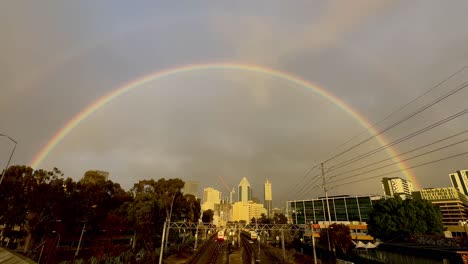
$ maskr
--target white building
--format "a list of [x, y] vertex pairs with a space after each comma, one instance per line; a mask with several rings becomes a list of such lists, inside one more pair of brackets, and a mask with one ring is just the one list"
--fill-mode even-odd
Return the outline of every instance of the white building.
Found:
[[454, 188], [455, 188], [460, 192], [466, 195], [468, 195], [468, 170], [461, 170], [454, 173], [449, 174], [449, 177]]
[[272, 217], [272, 189], [271, 184], [267, 179], [264, 185], [264, 208], [265, 208], [267, 212], [266, 214], [268, 218]]
[[250, 184], [246, 178], [247, 177], [243, 177], [239, 185], [238, 186], [238, 201], [241, 202], [247, 203], [252, 200], [252, 190]]
[[221, 202], [221, 192], [213, 188], [209, 187], [204, 189], [203, 201], [202, 206], [202, 210], [205, 211], [210, 209], [213, 210], [218, 210], [218, 208]]
[[413, 184], [409, 181], [398, 177], [394, 177], [390, 178], [384, 177], [382, 180], [382, 184], [384, 191], [385, 195], [392, 196], [392, 197], [395, 195], [399, 195], [402, 199], [411, 198], [412, 193], [414, 190]]

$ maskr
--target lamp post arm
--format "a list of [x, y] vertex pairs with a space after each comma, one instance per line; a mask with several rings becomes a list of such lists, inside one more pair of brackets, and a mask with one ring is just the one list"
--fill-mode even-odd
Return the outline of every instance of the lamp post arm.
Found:
[[6, 137], [14, 143], [14, 146], [12, 151], [10, 155], [7, 163], [5, 169], [4, 169], [0, 178], [0, 184], [2, 183], [3, 179], [7, 169], [8, 169], [10, 163], [14, 153], [17, 145], [17, 141], [16, 141], [7, 135], [1, 134], [0, 135]]

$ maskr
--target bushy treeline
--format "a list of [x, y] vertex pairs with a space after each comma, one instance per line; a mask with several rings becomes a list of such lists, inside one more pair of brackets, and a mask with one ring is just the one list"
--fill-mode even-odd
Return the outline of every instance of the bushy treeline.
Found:
[[370, 218], [368, 223], [369, 233], [373, 236], [385, 240], [391, 240], [407, 238], [417, 235], [426, 234], [442, 234], [444, 229], [442, 219], [442, 214], [439, 208], [429, 201], [420, 199], [410, 199], [402, 200], [398, 195], [390, 199], [383, 199], [378, 201], [373, 204], [369, 217]]
[[155, 249], [159, 244], [164, 222], [173, 204], [171, 217], [172, 221], [198, 221], [200, 214], [200, 202], [192, 195], [181, 193], [185, 183], [180, 179], [142, 180], [134, 184], [133, 188], [127, 192], [121, 188], [119, 184], [105, 178], [94, 171], [87, 172], [81, 180], [77, 181], [66, 177], [56, 168], [51, 171], [35, 170], [26, 166], [11, 166], [5, 173], [4, 179], [0, 186], [0, 223], [2, 230], [0, 243], [4, 245], [10, 241], [22, 241], [20, 247], [24, 248], [25, 252], [34, 248], [49, 237], [57, 236], [57, 226], [61, 227], [60, 234], [62, 241], [68, 238], [77, 238], [86, 224], [86, 236], [90, 237], [105, 233], [111, 236], [119, 231], [126, 230], [134, 233], [131, 247], [137, 252], [142, 249], [149, 254], [149, 258], [154, 259]]

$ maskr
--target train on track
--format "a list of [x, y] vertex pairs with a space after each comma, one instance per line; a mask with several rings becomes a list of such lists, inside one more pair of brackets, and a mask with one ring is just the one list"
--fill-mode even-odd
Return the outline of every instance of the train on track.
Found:
[[251, 230], [250, 233], [250, 239], [253, 240], [257, 240], [257, 238], [258, 236], [256, 231]]
[[217, 239], [217, 240], [221, 242], [225, 240], [225, 232], [224, 230], [220, 230], [219, 232], [218, 230]]

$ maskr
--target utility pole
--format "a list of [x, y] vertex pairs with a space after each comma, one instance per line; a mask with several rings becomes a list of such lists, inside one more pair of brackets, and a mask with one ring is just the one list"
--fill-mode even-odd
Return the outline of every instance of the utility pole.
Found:
[[326, 185], [326, 181], [324, 169], [324, 163], [321, 163], [321, 170], [323, 182], [323, 187], [325, 194], [326, 201], [328, 214], [328, 224], [327, 231], [328, 249], [330, 253], [331, 251], [331, 246], [329, 232], [330, 227], [331, 223], [331, 216], [329, 204], [328, 197], [328, 190]]
[[165, 222], [164, 222], [162, 235], [161, 246], [159, 258], [159, 264], [162, 264], [163, 253], [164, 249], [164, 242], [166, 230], [166, 226], [168, 223], [168, 219], [166, 218]]
[[17, 141], [16, 141], [9, 136], [4, 134], [0, 134], [0, 137], [6, 137], [15, 144], [10, 155], [7, 163], [5, 168], [2, 173], [0, 179], [0, 184], [1, 184], [5, 175], [6, 171], [7, 171], [12, 158], [15, 151], [17, 145]]
[[83, 226], [79, 240], [76, 252], [75, 253], [73, 260], [73, 264], [75, 261], [75, 260], [79, 253], [81, 244], [82, 243], [82, 239], [85, 231], [86, 225], [86, 220], [83, 225]]
[[284, 231], [282, 227], [281, 229], [281, 240], [282, 246], [283, 258], [285, 262], [286, 260], [285, 244], [284, 237]]
[[313, 250], [314, 264], [316, 264], [317, 263], [316, 250], [315, 246], [314, 227], [315, 224], [313, 222], [311, 226], [312, 236], [311, 236], [312, 238]]

